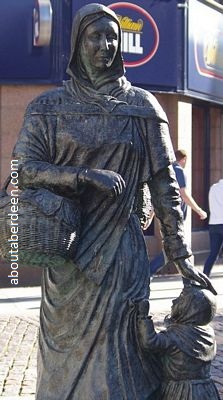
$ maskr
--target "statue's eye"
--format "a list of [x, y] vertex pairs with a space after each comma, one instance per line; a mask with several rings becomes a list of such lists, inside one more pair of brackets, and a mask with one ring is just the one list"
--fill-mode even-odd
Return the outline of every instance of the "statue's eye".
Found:
[[117, 40], [117, 35], [115, 34], [111, 34], [107, 35], [107, 40], [109, 41], [113, 41]]
[[94, 40], [99, 40], [100, 36], [99, 34], [95, 32], [96, 33], [93, 33], [89, 35], [89, 39]]

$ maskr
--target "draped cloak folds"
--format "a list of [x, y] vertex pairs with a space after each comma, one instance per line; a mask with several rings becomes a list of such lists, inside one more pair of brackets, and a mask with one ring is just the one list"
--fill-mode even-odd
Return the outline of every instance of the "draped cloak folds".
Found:
[[[123, 71], [119, 68], [116, 77], [102, 79], [98, 88], [93, 87], [77, 70], [70, 69], [71, 80], [65, 82], [63, 86], [44, 93], [30, 103], [25, 114], [24, 123], [14, 150], [14, 157], [19, 160], [20, 170], [19, 175], [20, 187], [44, 187], [64, 196], [79, 199], [82, 211], [82, 225], [80, 242], [74, 262], [67, 262], [62, 267], [44, 269], [43, 273], [38, 365], [37, 400], [133, 400], [156, 399], [156, 392], [159, 387], [159, 363], [153, 354], [144, 364], [144, 357], [138, 345], [134, 327], [134, 313], [129, 305], [132, 300], [148, 297], [149, 267], [147, 252], [138, 217], [135, 213], [137, 190], [142, 182], [155, 182], [157, 193], [162, 192], [163, 199], [156, 208], [166, 215], [172, 203], [165, 197], [157, 176], [175, 160], [168, 130], [168, 124], [165, 114], [156, 100], [151, 94], [130, 84], [123, 75]], [[112, 170], [120, 174], [126, 182], [126, 189], [115, 201], [91, 186], [79, 187], [77, 176], [80, 167]], [[173, 258], [190, 256], [181, 231], [180, 201], [176, 200], [175, 209], [172, 215], [173, 224], [165, 226], [167, 253]], [[176, 189], [172, 179], [172, 191]]]

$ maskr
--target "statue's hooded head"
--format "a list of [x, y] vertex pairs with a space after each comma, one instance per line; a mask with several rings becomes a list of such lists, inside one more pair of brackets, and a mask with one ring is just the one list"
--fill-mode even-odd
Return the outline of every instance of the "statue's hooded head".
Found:
[[192, 286], [190, 287], [185, 287], [182, 291], [179, 297], [173, 300], [173, 304], [171, 310], [171, 322], [194, 325], [198, 325], [202, 326], [210, 323], [214, 316], [216, 312], [216, 299], [214, 295], [208, 290], [199, 288], [198, 286]]
[[68, 65], [67, 72], [72, 78], [88, 82], [89, 80], [89, 75], [87, 72], [86, 67], [81, 58], [81, 42], [85, 31], [87, 27], [102, 18], [105, 17], [110, 20], [117, 24], [118, 38], [118, 44], [116, 53], [113, 61], [111, 66], [102, 72], [97, 80], [96, 86], [99, 87], [108, 82], [116, 80], [124, 75], [124, 66], [122, 57], [121, 52], [121, 31], [119, 21], [115, 13], [111, 9], [101, 4], [93, 3], [85, 6], [79, 9], [74, 18], [73, 23], [71, 39], [71, 52], [70, 59]]

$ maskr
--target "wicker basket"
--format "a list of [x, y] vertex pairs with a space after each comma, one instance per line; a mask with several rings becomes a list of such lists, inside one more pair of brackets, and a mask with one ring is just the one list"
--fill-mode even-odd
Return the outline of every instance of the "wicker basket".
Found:
[[[6, 182], [0, 195], [0, 224], [1, 228], [0, 239], [0, 255], [6, 262], [11, 262], [12, 256], [10, 252], [13, 246], [15, 255], [16, 251], [13, 242], [18, 244], [18, 264], [28, 266], [49, 267], [60, 266], [69, 259], [73, 260], [74, 258], [78, 243], [80, 231], [81, 213], [79, 204], [72, 200], [61, 197], [45, 189], [32, 190], [30, 189], [24, 190], [18, 198], [18, 210], [17, 214], [18, 218], [13, 217], [11, 199], [6, 190], [8, 183]], [[18, 227], [18, 232], [16, 232], [17, 228], [12, 229], [13, 226]]]

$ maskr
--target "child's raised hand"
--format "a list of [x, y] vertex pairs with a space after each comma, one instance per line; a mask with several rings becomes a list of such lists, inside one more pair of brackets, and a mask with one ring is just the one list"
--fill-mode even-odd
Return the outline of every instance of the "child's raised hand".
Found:
[[139, 319], [143, 319], [148, 318], [149, 308], [149, 300], [145, 299], [141, 301], [136, 304], [138, 311], [138, 317]]

